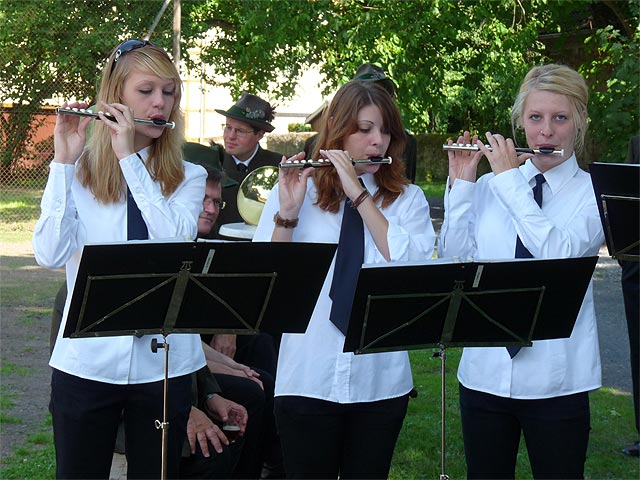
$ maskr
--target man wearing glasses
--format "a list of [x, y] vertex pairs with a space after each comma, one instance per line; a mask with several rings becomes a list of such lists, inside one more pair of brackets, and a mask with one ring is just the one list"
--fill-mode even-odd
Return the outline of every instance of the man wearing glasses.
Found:
[[222, 200], [222, 186], [224, 175], [220, 170], [214, 169], [209, 167], [205, 167], [208, 174], [206, 183], [205, 194], [203, 201], [203, 209], [198, 218], [198, 237], [203, 238], [208, 238], [220, 213], [226, 207], [226, 202]]
[[263, 149], [259, 144], [265, 133], [273, 131], [275, 127], [268, 123], [273, 120], [275, 111], [268, 102], [254, 95], [244, 92], [236, 103], [226, 111], [218, 109], [215, 111], [226, 117], [226, 122], [222, 125], [224, 142], [223, 169], [228, 177], [237, 181], [238, 185], [225, 186], [223, 195], [227, 206], [219, 212], [218, 226], [230, 223], [243, 222], [242, 218], [238, 211], [237, 202], [237, 195], [239, 186], [250, 171], [265, 166], [278, 166], [282, 159], [282, 154]]

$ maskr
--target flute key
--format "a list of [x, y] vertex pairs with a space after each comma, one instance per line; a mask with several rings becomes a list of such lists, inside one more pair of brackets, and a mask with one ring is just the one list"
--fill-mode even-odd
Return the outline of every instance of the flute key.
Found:
[[[549, 155], [564, 156], [564, 149], [556, 150], [552, 148], [531, 149], [529, 148], [519, 148], [515, 148], [517, 154], [529, 153]], [[479, 149], [478, 145], [467, 144], [462, 144], [454, 143], [450, 145], [446, 144], [443, 145], [443, 150], [448, 151], [478, 151]], [[485, 145], [488, 150], [492, 152], [492, 147], [489, 145]]]

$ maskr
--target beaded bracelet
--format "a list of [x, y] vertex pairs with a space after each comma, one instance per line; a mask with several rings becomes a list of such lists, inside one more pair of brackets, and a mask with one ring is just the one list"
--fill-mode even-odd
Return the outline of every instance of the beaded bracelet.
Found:
[[366, 189], [352, 202], [351, 207], [355, 209], [356, 209], [363, 203], [366, 198], [370, 196], [369, 192]]

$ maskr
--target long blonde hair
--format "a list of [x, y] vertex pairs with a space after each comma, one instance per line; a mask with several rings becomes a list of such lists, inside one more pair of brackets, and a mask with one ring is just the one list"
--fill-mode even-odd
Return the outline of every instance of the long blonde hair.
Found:
[[[180, 108], [180, 103], [182, 92], [182, 83], [178, 72], [165, 51], [160, 47], [149, 42], [142, 47], [123, 53], [116, 61], [115, 54], [119, 47], [114, 49], [104, 70], [96, 101], [108, 103], [122, 102], [124, 80], [134, 71], [157, 76], [161, 78], [173, 80], [175, 84], [174, 104], [168, 120], [175, 122], [175, 129], [164, 129], [163, 134], [152, 143], [146, 166], [153, 180], [159, 182], [163, 195], [167, 196], [174, 192], [184, 179], [184, 166], [182, 160], [182, 146], [184, 139], [184, 115]], [[110, 129], [101, 122], [97, 121], [92, 124], [92, 131], [84, 151], [78, 161], [78, 177], [81, 184], [92, 191], [97, 200], [105, 204], [116, 203], [122, 200], [126, 191], [126, 183], [117, 159], [111, 145]]]
[[[323, 115], [322, 124], [312, 157], [315, 159], [319, 158], [319, 149], [343, 149], [345, 139], [358, 131], [358, 114], [362, 108], [373, 104], [380, 109], [383, 121], [383, 126], [390, 134], [391, 138], [385, 156], [391, 156], [394, 161], [390, 164], [382, 164], [374, 176], [379, 187], [373, 199], [382, 198], [382, 206], [385, 207], [392, 203], [404, 190], [404, 186], [410, 183], [404, 175], [404, 165], [402, 159], [406, 138], [399, 110], [394, 101], [385, 89], [374, 82], [351, 81], [340, 88]], [[337, 171], [332, 168], [322, 168], [314, 172], [314, 180], [318, 193], [318, 205], [321, 209], [336, 213], [339, 209], [340, 203], [345, 197]]]
[[558, 64], [547, 64], [532, 68], [525, 76], [511, 111], [512, 128], [515, 139], [515, 128], [522, 128], [522, 117], [526, 100], [530, 92], [537, 90], [542, 90], [565, 95], [569, 102], [574, 129], [574, 139], [573, 143], [576, 153], [580, 154], [584, 146], [584, 141], [587, 127], [588, 115], [587, 110], [589, 91], [586, 82], [581, 74], [567, 66]]

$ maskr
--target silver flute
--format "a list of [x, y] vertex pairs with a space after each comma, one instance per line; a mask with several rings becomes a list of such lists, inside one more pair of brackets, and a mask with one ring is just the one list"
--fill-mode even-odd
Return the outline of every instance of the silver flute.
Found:
[[[92, 117], [99, 120], [100, 119], [97, 113], [85, 109], [71, 108], [56, 108], [56, 114], [71, 115], [88, 117]], [[171, 129], [175, 129], [175, 122], [169, 122], [157, 119], [138, 119], [134, 118], [134, 123], [162, 127]], [[102, 112], [106, 118], [112, 121], [116, 121], [115, 117], [108, 113]]]
[[[279, 168], [307, 168], [311, 167], [315, 168], [324, 167], [332, 167], [333, 165], [330, 160], [326, 159], [310, 160], [312, 159], [305, 159], [301, 160], [287, 160], [280, 163]], [[352, 159], [352, 165], [361, 164], [367, 165], [380, 164], [392, 164], [392, 157], [371, 157], [366, 159]]]
[[[520, 154], [527, 153], [540, 154], [562, 156], [564, 155], [564, 149], [556, 150], [552, 148], [531, 149], [529, 148], [515, 148], [516, 153]], [[466, 144], [461, 144], [453, 143], [452, 145], [444, 144], [442, 150], [463, 151], [478, 151], [479, 149], [478, 145]], [[492, 147], [489, 145], [485, 145], [489, 151], [492, 151]]]

